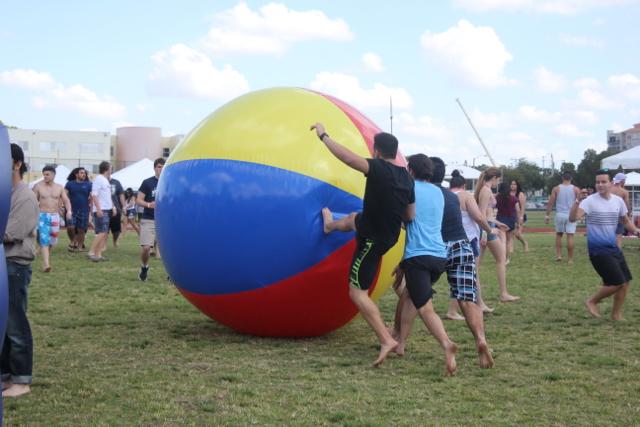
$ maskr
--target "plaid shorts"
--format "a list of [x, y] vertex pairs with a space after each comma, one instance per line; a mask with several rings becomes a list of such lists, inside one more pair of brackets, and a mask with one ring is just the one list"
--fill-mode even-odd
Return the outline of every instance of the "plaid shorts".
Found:
[[477, 302], [477, 279], [475, 261], [472, 247], [468, 239], [446, 242], [447, 258], [446, 272], [450, 289], [450, 297], [460, 301], [466, 301]]

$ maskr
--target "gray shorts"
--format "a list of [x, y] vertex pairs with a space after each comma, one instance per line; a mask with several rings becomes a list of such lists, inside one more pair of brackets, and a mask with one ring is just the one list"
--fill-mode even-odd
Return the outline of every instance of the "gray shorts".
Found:
[[150, 219], [142, 219], [140, 223], [140, 232], [139, 241], [141, 246], [148, 246], [153, 247], [155, 243], [156, 238], [155, 225], [155, 221]]
[[575, 234], [577, 225], [577, 222], [569, 222], [569, 213], [556, 213], [555, 218], [555, 231], [558, 233], [562, 233]]

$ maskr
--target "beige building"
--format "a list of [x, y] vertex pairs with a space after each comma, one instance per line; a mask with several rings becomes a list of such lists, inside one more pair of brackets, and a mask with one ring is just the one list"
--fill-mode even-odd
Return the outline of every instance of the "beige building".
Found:
[[184, 135], [176, 135], [169, 137], [162, 137], [160, 128], [152, 127], [124, 127], [116, 129], [116, 136], [108, 132], [86, 131], [72, 131], [21, 129], [8, 129], [10, 141], [21, 146], [25, 153], [25, 158], [30, 167], [30, 172], [26, 180], [31, 181], [40, 177], [42, 168], [47, 164], [64, 165], [70, 169], [81, 166], [88, 170], [90, 174], [98, 174], [98, 166], [101, 161], [108, 160], [113, 164], [115, 170], [121, 169], [146, 157], [152, 160], [159, 157], [168, 157], [171, 152], [182, 139]]
[[608, 150], [614, 153], [616, 153], [627, 150], [636, 146], [640, 145], [640, 123], [638, 123], [633, 125], [633, 127], [621, 132], [615, 132], [611, 130], [607, 130], [607, 142]]

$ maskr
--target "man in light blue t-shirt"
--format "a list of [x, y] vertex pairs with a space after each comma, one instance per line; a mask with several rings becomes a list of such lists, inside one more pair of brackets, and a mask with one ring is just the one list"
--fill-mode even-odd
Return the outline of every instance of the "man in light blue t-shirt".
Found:
[[574, 204], [570, 211], [570, 221], [577, 221], [586, 215], [586, 221], [588, 229], [587, 239], [589, 258], [595, 270], [602, 279], [602, 287], [585, 302], [586, 308], [593, 317], [601, 317], [597, 304], [603, 299], [613, 295], [614, 299], [611, 316], [612, 320], [622, 320], [622, 308], [632, 277], [623, 254], [621, 250], [616, 243], [616, 227], [620, 221], [628, 231], [635, 233], [639, 232], [627, 215], [627, 207], [623, 199], [611, 192], [612, 183], [608, 169], [601, 169], [596, 174], [596, 188], [597, 192], [587, 197], [582, 196]]

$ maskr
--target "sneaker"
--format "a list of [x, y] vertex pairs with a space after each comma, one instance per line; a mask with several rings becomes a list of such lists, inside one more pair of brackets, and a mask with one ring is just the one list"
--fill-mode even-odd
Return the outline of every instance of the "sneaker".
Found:
[[147, 278], [149, 267], [141, 266], [140, 272], [138, 276], [139, 278], [139, 280], [143, 281], [143, 282], [147, 280]]

